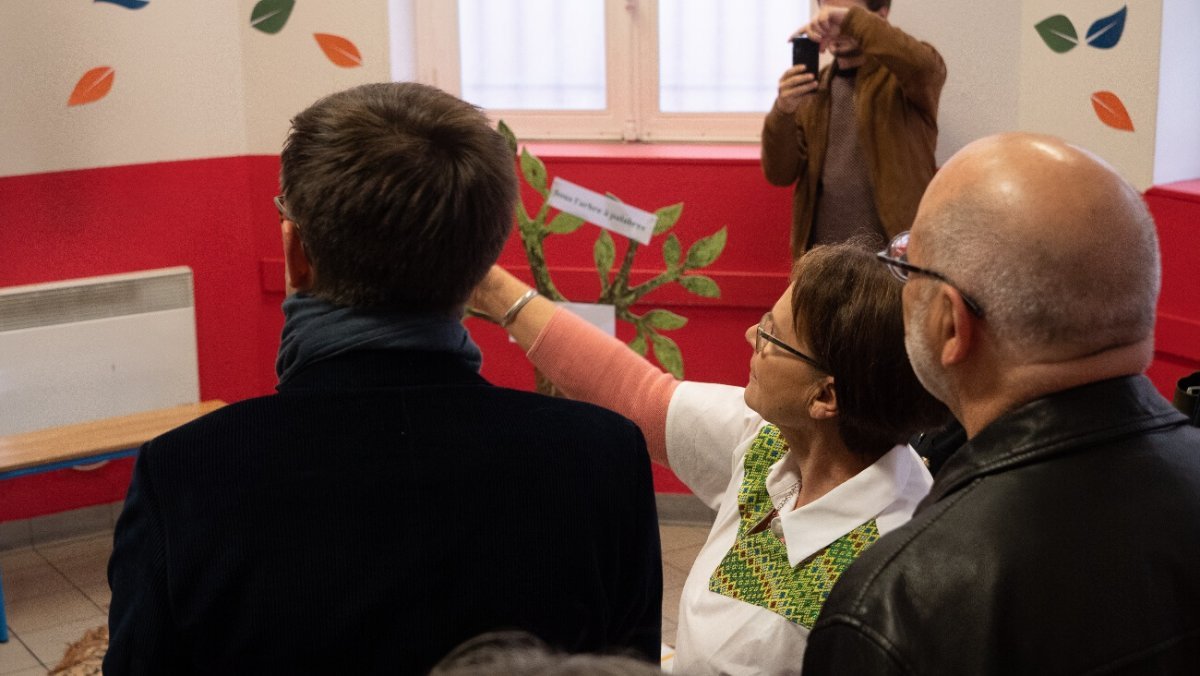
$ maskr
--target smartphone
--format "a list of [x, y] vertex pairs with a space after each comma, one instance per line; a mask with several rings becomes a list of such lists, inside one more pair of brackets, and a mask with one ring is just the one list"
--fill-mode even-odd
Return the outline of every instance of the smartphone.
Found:
[[812, 73], [815, 77], [818, 73], [819, 45], [820, 44], [803, 35], [792, 38], [793, 56], [792, 61], [793, 65], [798, 65], [803, 64], [806, 68], [806, 72]]

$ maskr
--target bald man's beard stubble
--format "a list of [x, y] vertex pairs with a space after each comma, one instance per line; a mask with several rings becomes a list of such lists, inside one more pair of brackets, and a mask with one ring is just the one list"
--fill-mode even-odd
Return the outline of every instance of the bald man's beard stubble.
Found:
[[904, 341], [911, 365], [919, 381], [926, 390], [936, 398], [944, 403], [949, 403], [949, 388], [945, 372], [941, 367], [924, 332], [932, 298], [926, 298], [915, 303], [911, 313], [910, 321], [906, 322]]

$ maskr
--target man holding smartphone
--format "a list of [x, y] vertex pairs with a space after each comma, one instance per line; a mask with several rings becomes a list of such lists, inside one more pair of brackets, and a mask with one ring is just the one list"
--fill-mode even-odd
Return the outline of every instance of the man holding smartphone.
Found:
[[799, 31], [834, 56], [834, 63], [815, 74], [802, 63], [789, 68], [780, 79], [779, 94], [763, 125], [761, 160], [765, 176], [773, 185], [795, 185], [791, 247], [794, 258], [815, 245], [839, 242], [865, 233], [878, 237], [881, 245], [897, 233], [910, 228], [920, 198], [935, 170], [938, 104], [947, 69], [937, 49], [906, 34], [887, 21], [891, 0], [820, 0], [817, 16]]

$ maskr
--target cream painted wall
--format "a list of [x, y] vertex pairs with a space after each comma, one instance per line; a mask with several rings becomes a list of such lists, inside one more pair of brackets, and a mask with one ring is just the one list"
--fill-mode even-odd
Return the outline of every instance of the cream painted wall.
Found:
[[1156, 132], [1154, 183], [1159, 184], [1200, 177], [1200, 38], [1200, 3], [1195, 0], [1163, 0], [1162, 54], [1159, 77], [1159, 102]]
[[895, 24], [910, 34], [935, 46], [947, 64], [948, 76], [939, 107], [939, 140], [936, 158], [939, 164], [970, 141], [995, 133], [1018, 128], [1019, 66], [1021, 58], [1021, 8], [1018, 2], [965, 2], [961, 0], [894, 0], [889, 18]]
[[[276, 34], [266, 34], [249, 26], [249, 17], [257, 0], [239, 0], [239, 24], [242, 43], [247, 145], [246, 151], [251, 154], [278, 154], [286, 135], [291, 117], [321, 97], [363, 83], [390, 80], [388, 7], [386, 0], [298, 1], [284, 29]], [[313, 33], [328, 33], [345, 37], [355, 44], [364, 58], [360, 67], [342, 68], [331, 63], [322, 53], [313, 37]]]
[[[138, 11], [103, 2], [27, 2], [8, 0], [0, 3], [0, 176], [199, 158], [279, 153], [291, 116], [321, 96], [364, 82], [390, 80], [387, 8], [386, 0], [298, 1], [286, 26], [276, 35], [265, 34], [249, 26], [255, 0], [206, 0], [202, 3], [154, 0]], [[68, 108], [67, 100], [80, 77], [97, 65], [115, 69], [112, 89], [103, 99]], [[312, 35], [317, 32], [336, 34], [352, 40], [364, 57], [361, 67], [343, 68], [328, 61]]]
[[[279, 152], [291, 116], [323, 95], [364, 82], [390, 80], [389, 62], [403, 55], [411, 38], [391, 38], [389, 8], [407, 8], [410, 0], [299, 0], [284, 30], [271, 36], [249, 27], [255, 0], [154, 1], [136, 12], [106, 2], [39, 2], [8, 0], [0, 6], [0, 176], [170, 160]], [[1140, 189], [1157, 180], [1177, 180], [1200, 175], [1200, 106], [1200, 87], [1196, 87], [1197, 40], [1176, 24], [1200, 23], [1194, 0], [1031, 0], [977, 3], [958, 0], [895, 0], [891, 20], [909, 32], [936, 45], [948, 63], [949, 78], [941, 101], [939, 163], [972, 139], [1013, 128], [1053, 133], [1091, 149], [1113, 162]], [[1082, 45], [1064, 54], [1051, 53], [1034, 30], [1035, 23], [1055, 13], [1068, 14], [1081, 35], [1094, 20], [1127, 4], [1131, 5], [1123, 39], [1115, 49], [1102, 50]], [[115, 67], [114, 89], [101, 102], [68, 108], [65, 103], [78, 78], [93, 66]], [[1090, 95], [1100, 89], [1121, 95], [1135, 122], [1133, 134], [1104, 127], [1091, 109]], [[315, 32], [338, 34], [353, 41], [363, 56], [361, 67], [341, 68], [328, 61], [312, 37]], [[1169, 124], [1171, 137], [1155, 138], [1158, 123]], [[1162, 42], [1163, 92], [1157, 86]], [[1164, 1], [1174, 19], [1164, 30]], [[1155, 176], [1156, 158], [1164, 160]]]
[[[1147, 189], [1153, 182], [1162, 7], [1160, 0], [1026, 0], [1023, 4], [1021, 27], [1022, 55], [1020, 66], [1020, 105], [1018, 127], [1023, 130], [1053, 134], [1088, 149], [1109, 161], [1138, 189]], [[1048, 48], [1034, 28], [1037, 23], [1055, 14], [1067, 15], [1079, 35], [1080, 45], [1059, 55]], [[1128, 10], [1123, 36], [1113, 49], [1098, 49], [1084, 44], [1084, 37], [1091, 23], [1126, 6]], [[1097, 91], [1111, 91], [1122, 100], [1133, 122], [1134, 132], [1112, 129], [1102, 123], [1093, 110], [1090, 97]]]
[[[213, 2], [155, 2], [136, 12], [108, 3], [0, 1], [0, 176], [148, 162], [187, 157], [221, 156], [242, 153], [245, 147], [237, 4], [232, 0]], [[68, 108], [67, 101], [81, 75], [97, 65], [115, 68], [112, 90], [102, 101]]]

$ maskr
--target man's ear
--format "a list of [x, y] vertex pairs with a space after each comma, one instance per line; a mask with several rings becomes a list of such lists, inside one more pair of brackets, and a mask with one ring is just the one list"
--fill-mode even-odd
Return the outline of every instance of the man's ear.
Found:
[[313, 271], [302, 241], [299, 235], [298, 227], [290, 220], [284, 218], [281, 222], [281, 228], [285, 270], [285, 277], [286, 291], [288, 296], [297, 291], [307, 291], [312, 287], [313, 279]]
[[838, 407], [836, 391], [833, 376], [825, 376], [816, 386], [818, 390], [816, 395], [809, 403], [809, 415], [815, 419], [826, 419], [836, 417], [838, 413]]
[[881, 17], [886, 20], [888, 18], [890, 7], [884, 6], [879, 9], [876, 13]]
[[964, 362], [977, 344], [977, 318], [970, 310], [957, 290], [947, 285], [943, 285], [943, 293], [941, 307], [944, 314], [940, 317], [939, 329], [942, 333], [943, 342], [941, 360], [943, 367]]

